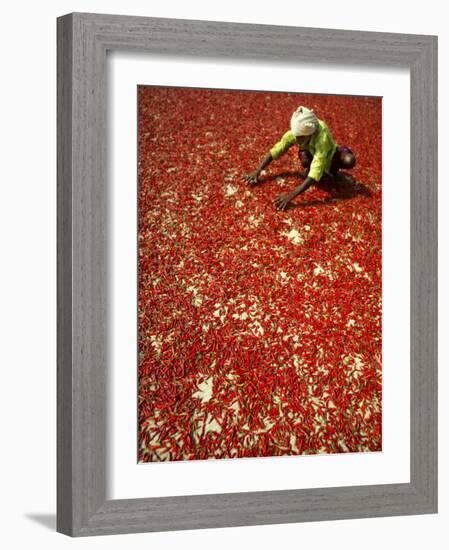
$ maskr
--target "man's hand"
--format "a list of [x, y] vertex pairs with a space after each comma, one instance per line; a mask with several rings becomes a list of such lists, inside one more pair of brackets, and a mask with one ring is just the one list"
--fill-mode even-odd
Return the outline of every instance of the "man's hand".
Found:
[[274, 199], [274, 203], [277, 209], [283, 211], [292, 200], [301, 193], [308, 189], [312, 184], [317, 182], [313, 178], [307, 177], [305, 181], [291, 192], [286, 194], [280, 195]]
[[271, 152], [268, 152], [261, 161], [254, 172], [242, 175], [242, 179], [246, 182], [248, 186], [254, 185], [258, 183], [260, 174], [265, 167], [272, 162]]
[[284, 211], [287, 206], [290, 202], [297, 195], [295, 195], [291, 193], [288, 193], [277, 196], [274, 200], [275, 207], [279, 210], [280, 210]]
[[256, 171], [246, 174], [243, 175], [242, 178], [249, 186], [252, 185], [257, 184], [259, 181], [259, 177], [260, 173], [257, 169]]

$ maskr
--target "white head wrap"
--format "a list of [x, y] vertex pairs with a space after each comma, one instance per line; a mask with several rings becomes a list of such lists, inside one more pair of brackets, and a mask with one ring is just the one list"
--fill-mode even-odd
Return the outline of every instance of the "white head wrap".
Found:
[[300, 136], [308, 136], [314, 133], [318, 127], [318, 120], [316, 116], [313, 111], [301, 105], [292, 115], [290, 124], [292, 133], [297, 137]]

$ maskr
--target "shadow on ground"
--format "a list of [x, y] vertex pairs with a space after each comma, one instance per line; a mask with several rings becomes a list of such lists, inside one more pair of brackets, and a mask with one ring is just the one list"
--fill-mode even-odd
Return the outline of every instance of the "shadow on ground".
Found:
[[330, 195], [322, 199], [307, 201], [307, 193], [297, 198], [295, 203], [290, 203], [286, 209], [304, 208], [318, 206], [330, 206], [339, 201], [351, 199], [357, 196], [372, 197], [372, 192], [365, 184], [355, 181], [350, 174], [340, 173], [335, 181], [331, 180], [330, 178], [326, 178], [316, 184], [316, 187], [327, 192]]
[[[316, 187], [329, 193], [329, 196], [319, 200], [315, 200], [311, 201], [301, 200], [301, 198], [306, 198], [307, 194], [304, 194], [296, 204], [292, 203], [286, 209], [291, 209], [299, 207], [304, 207], [322, 205], [331, 205], [337, 201], [349, 199], [359, 196], [369, 197], [373, 194], [365, 184], [355, 181], [353, 177], [349, 174], [341, 171], [337, 176], [335, 180], [327, 177], [316, 183]], [[288, 178], [292, 177], [299, 178], [304, 178], [304, 173], [297, 171], [289, 171], [275, 174], [259, 179], [258, 183], [252, 185], [253, 188], [278, 179], [279, 178]]]
[[56, 514], [36, 514], [25, 514], [26, 518], [37, 523], [50, 530], [55, 531], [56, 529]]

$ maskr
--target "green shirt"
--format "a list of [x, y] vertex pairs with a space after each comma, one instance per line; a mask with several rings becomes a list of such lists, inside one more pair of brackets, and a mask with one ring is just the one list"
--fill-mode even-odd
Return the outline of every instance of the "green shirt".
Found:
[[[314, 156], [309, 170], [308, 176], [319, 182], [325, 172], [329, 174], [332, 159], [337, 147], [327, 126], [323, 121], [318, 120], [319, 124], [317, 129], [304, 146], [301, 146], [301, 149], [306, 149]], [[270, 151], [272, 158], [275, 160], [285, 153], [291, 146], [297, 143], [296, 138], [290, 130], [282, 136], [281, 140], [274, 145]]]

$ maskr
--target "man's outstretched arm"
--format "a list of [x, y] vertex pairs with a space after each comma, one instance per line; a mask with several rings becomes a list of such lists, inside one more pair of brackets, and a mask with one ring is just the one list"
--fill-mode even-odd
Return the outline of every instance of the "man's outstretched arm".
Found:
[[263, 158], [260, 162], [256, 170], [253, 172], [243, 175], [242, 178], [249, 185], [258, 183], [260, 174], [263, 169], [271, 163], [273, 159], [270, 151]]
[[290, 192], [279, 196], [274, 199], [274, 203], [277, 209], [281, 210], [285, 210], [290, 201], [310, 187], [312, 184], [316, 183], [316, 180], [308, 176], [305, 181]]

